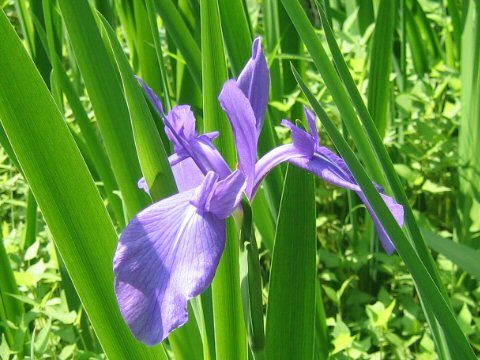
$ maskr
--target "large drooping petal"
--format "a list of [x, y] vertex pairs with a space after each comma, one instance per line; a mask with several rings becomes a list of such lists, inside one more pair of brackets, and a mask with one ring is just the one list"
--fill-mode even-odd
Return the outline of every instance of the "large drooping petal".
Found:
[[270, 83], [270, 75], [266, 59], [261, 48], [261, 38], [257, 36], [252, 45], [252, 55], [237, 79], [237, 84], [249, 101], [255, 115], [257, 132], [260, 133], [262, 128], [268, 102]]
[[247, 177], [247, 187], [246, 191], [248, 198], [252, 194], [253, 184], [255, 174], [255, 169], [258, 135], [255, 123], [255, 116], [250, 103], [244, 94], [239, 88], [235, 80], [230, 80], [225, 83], [219, 96], [219, 100], [222, 107], [229, 119], [233, 129], [240, 167]]
[[[209, 172], [199, 187], [177, 194], [153, 204], [138, 214], [128, 225], [122, 234], [114, 258], [115, 290], [122, 315], [136, 337], [147, 344], [153, 345], [165, 339], [172, 330], [184, 324], [187, 320], [187, 301], [205, 290], [212, 281], [225, 245], [225, 221], [222, 213], [222, 219], [207, 209], [216, 206], [215, 191], [219, 182], [216, 174]], [[235, 178], [239, 175], [233, 174], [233, 181], [225, 179], [230, 184], [228, 191], [236, 193], [241, 192], [243, 183]]]

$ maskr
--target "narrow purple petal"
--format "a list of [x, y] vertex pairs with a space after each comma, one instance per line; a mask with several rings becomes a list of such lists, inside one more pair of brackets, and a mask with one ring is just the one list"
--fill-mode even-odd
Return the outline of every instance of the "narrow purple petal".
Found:
[[207, 207], [208, 211], [214, 214], [219, 218], [224, 219], [231, 215], [232, 213], [239, 204], [241, 200], [243, 192], [246, 187], [245, 175], [240, 171], [237, 170], [223, 180], [219, 181], [216, 185], [214, 192]]
[[137, 76], [135, 76], [138, 81], [141, 85], [147, 95], [150, 99], [152, 103], [153, 104], [160, 115], [164, 115], [163, 105], [162, 104], [160, 100], [153, 90], [144, 82], [144, 80]]
[[255, 175], [255, 165], [258, 137], [258, 133], [255, 124], [255, 116], [249, 101], [238, 87], [235, 80], [230, 80], [225, 83], [219, 96], [219, 100], [222, 107], [229, 119], [232, 126], [235, 138], [240, 167], [247, 177], [247, 196], [250, 197], [253, 187], [253, 183]]
[[324, 180], [334, 185], [342, 187], [351, 190], [358, 191], [360, 188], [356, 182], [350, 180], [341, 170], [337, 165], [338, 164], [333, 163], [322, 157], [319, 157], [315, 155], [315, 156], [311, 158], [303, 157], [293, 157], [287, 161], [297, 166], [318, 176]]
[[[371, 206], [364, 194], [360, 191], [356, 192], [364, 203], [372, 218], [376, 227], [381, 243], [385, 251], [390, 255], [395, 251], [395, 246], [391, 240], [385, 229]], [[382, 198], [397, 222], [400, 227], [402, 227], [404, 223], [404, 213], [403, 206], [397, 203], [390, 197], [384, 194], [380, 194]]]
[[195, 126], [196, 120], [194, 115], [189, 105], [178, 105], [173, 107], [171, 111], [167, 115], [166, 119], [172, 126], [176, 130], [177, 134], [183, 135], [184, 138], [189, 140], [194, 138], [197, 135], [195, 131]]
[[[192, 204], [191, 199], [195, 197], [209, 197], [209, 194], [199, 194], [199, 188], [171, 196], [152, 205], [141, 212], [131, 221], [122, 234], [114, 258], [115, 289], [121, 313], [132, 332], [138, 339], [151, 346], [162, 341], [176, 328], [184, 324], [188, 320], [187, 301], [205, 290], [212, 281], [225, 245], [225, 221], [210, 212], [202, 211]], [[214, 186], [202, 186], [203, 191], [212, 193]]]
[[309, 134], [289, 121], [284, 119], [281, 123], [281, 125], [286, 127], [290, 129], [292, 138], [293, 144], [301, 153], [308, 157], [313, 156], [315, 149], [316, 143], [313, 137]]
[[250, 200], [253, 198], [260, 185], [263, 180], [272, 169], [278, 165], [293, 158], [303, 157], [303, 154], [292, 144], [285, 144], [277, 147], [273, 149], [258, 160], [255, 166], [255, 178], [252, 191], [250, 195], [247, 194]]
[[320, 141], [316, 124], [316, 115], [311, 109], [306, 106], [304, 108], [304, 112], [306, 117], [309, 128], [309, 132], [313, 138], [316, 144], [320, 145]]
[[247, 63], [237, 79], [237, 84], [249, 101], [255, 115], [256, 121], [256, 128], [259, 133], [262, 128], [268, 102], [270, 83], [270, 75], [266, 59], [261, 48], [261, 38], [257, 36], [252, 45], [252, 56]]

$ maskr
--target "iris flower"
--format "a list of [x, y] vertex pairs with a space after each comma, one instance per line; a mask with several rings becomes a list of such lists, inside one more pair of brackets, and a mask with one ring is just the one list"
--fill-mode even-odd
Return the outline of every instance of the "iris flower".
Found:
[[[167, 136], [174, 146], [174, 154], [168, 158], [178, 187], [179, 193], [150, 205], [133, 218], [121, 235], [114, 259], [115, 289], [121, 313], [132, 332], [138, 339], [151, 346], [162, 341], [176, 328], [184, 324], [188, 320], [187, 301], [205, 291], [212, 281], [225, 245], [226, 231], [226, 220], [239, 206], [244, 193], [251, 201], [264, 178], [273, 167], [285, 161], [311, 172], [333, 184], [355, 191], [364, 202], [374, 220], [384, 247], [389, 254], [394, 251], [393, 245], [344, 161], [327, 148], [320, 145], [313, 112], [305, 110], [310, 132], [302, 130], [284, 119], [283, 124], [292, 131], [293, 143], [276, 147], [256, 162], [258, 138], [263, 125], [268, 101], [270, 78], [266, 60], [261, 49], [261, 41], [259, 37], [253, 42], [252, 56], [237, 79], [226, 82], [219, 97], [220, 104], [228, 115], [234, 132], [240, 168], [232, 172], [212, 142], [219, 133], [198, 134], [195, 129], [195, 118], [189, 106], [185, 105], [176, 106], [166, 116], [159, 98], [141, 81], [142, 85], [163, 119]], [[397, 204], [378, 187], [384, 200], [399, 224], [403, 225], [403, 207]], [[138, 186], [148, 192], [147, 184], [141, 179]]]

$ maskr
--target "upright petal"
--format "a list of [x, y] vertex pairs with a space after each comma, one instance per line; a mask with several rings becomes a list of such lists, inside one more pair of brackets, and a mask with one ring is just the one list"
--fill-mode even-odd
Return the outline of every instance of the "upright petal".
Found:
[[249, 60], [237, 79], [237, 84], [249, 101], [255, 115], [257, 132], [260, 132], [262, 128], [268, 102], [270, 83], [270, 75], [266, 59], [261, 48], [261, 38], [257, 36], [252, 45], [252, 56]]
[[[194, 115], [189, 105], [178, 105], [173, 107], [171, 111], [167, 115], [166, 119], [176, 132], [179, 135], [188, 140], [194, 139], [196, 135], [195, 126], [196, 121]], [[167, 135], [172, 131], [168, 128], [166, 128]], [[174, 141], [169, 136], [169, 138], [172, 142]]]
[[286, 127], [290, 129], [292, 138], [293, 144], [301, 153], [308, 157], [313, 156], [316, 147], [316, 143], [313, 137], [302, 129], [298, 127], [289, 121], [284, 119], [281, 123], [281, 125]]
[[147, 95], [155, 107], [159, 114], [163, 116], [164, 114], [163, 106], [160, 100], [153, 90], [144, 82], [144, 80], [137, 76], [136, 77], [136, 78], [141, 85]]
[[215, 180], [210, 172], [201, 187], [177, 194], [153, 204], [141, 212], [131, 221], [122, 234], [114, 258], [115, 289], [121, 313], [132, 332], [138, 339], [149, 345], [153, 345], [164, 340], [172, 330], [184, 324], [188, 320], [187, 301], [205, 290], [212, 281], [225, 245], [225, 220], [192, 204], [191, 198], [204, 199], [211, 197], [215, 188]]
[[304, 111], [307, 121], [309, 127], [309, 131], [313, 138], [316, 144], [320, 145], [320, 141], [316, 124], [316, 115], [311, 109], [306, 106], [305, 105], [304, 110]]
[[238, 156], [241, 169], [245, 174], [247, 178], [247, 186], [246, 193], [250, 197], [253, 187], [253, 183], [255, 175], [255, 168], [258, 134], [255, 124], [255, 116], [249, 101], [245, 96], [243, 92], [239, 89], [235, 80], [230, 80], [225, 83], [219, 96], [219, 100], [222, 107], [229, 119], [232, 126], [235, 138]]

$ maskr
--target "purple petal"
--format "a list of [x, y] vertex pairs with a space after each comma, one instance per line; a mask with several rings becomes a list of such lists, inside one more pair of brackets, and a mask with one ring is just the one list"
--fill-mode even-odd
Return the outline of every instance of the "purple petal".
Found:
[[[210, 195], [198, 193], [198, 188], [171, 196], [152, 205], [141, 212], [131, 221], [122, 234], [114, 258], [115, 289], [121, 313], [132, 332], [138, 339], [151, 346], [162, 341], [176, 328], [182, 325], [188, 320], [187, 301], [205, 290], [212, 281], [225, 245], [225, 221], [213, 214], [198, 208], [192, 204], [191, 199]], [[204, 186], [203, 190], [211, 193], [215, 186]], [[207, 177], [211, 180], [211, 172]]]
[[305, 105], [304, 110], [304, 111], [307, 121], [309, 127], [309, 131], [313, 138], [316, 144], [320, 144], [320, 141], [316, 124], [316, 115], [311, 109], [306, 106]]
[[238, 86], [248, 99], [255, 115], [256, 121], [256, 127], [259, 134], [262, 128], [268, 102], [270, 82], [270, 76], [268, 66], [264, 55], [261, 48], [261, 38], [257, 36], [252, 45], [252, 56], [249, 60], [240, 74], [237, 81]]
[[[166, 121], [171, 126], [165, 126], [165, 130], [168, 137], [174, 144], [176, 148], [181, 145], [178, 138], [179, 137], [186, 140], [190, 140], [194, 139], [196, 135], [195, 128], [195, 124], [196, 120], [190, 106], [188, 105], [177, 105], [170, 111], [166, 117]], [[175, 134], [172, 134], [174, 130]]]
[[202, 182], [205, 176], [191, 158], [187, 158], [172, 166], [172, 170], [177, 186], [179, 192], [183, 192], [199, 186]]
[[315, 156], [311, 158], [305, 157], [293, 157], [287, 161], [297, 166], [318, 176], [324, 180], [334, 185], [342, 187], [350, 190], [359, 191], [360, 189], [356, 182], [350, 180], [338, 166], [337, 164], [333, 163], [322, 157]]
[[221, 105], [223, 109], [227, 114], [233, 129], [236, 143], [238, 156], [241, 169], [245, 174], [247, 178], [247, 187], [246, 194], [250, 197], [253, 187], [253, 183], [255, 175], [255, 165], [258, 137], [258, 133], [255, 124], [255, 116], [249, 101], [238, 87], [235, 80], [229, 80], [224, 85], [220, 94], [219, 99]]
[[144, 80], [137, 76], [136, 77], [136, 78], [141, 85], [147, 95], [150, 99], [152, 103], [153, 104], [160, 115], [164, 115], [163, 105], [162, 104], [160, 100], [153, 90], [144, 82]]
[[261, 183], [267, 174], [275, 167], [280, 164], [293, 158], [305, 156], [292, 144], [287, 144], [276, 147], [272, 150], [259, 159], [255, 166], [255, 179], [252, 192], [248, 195], [250, 200], [253, 198]]
[[[372, 218], [376, 227], [381, 243], [386, 252], [390, 255], [395, 251], [395, 246], [391, 240], [385, 229], [365, 196], [361, 191], [356, 192], [364, 203]], [[384, 201], [400, 227], [402, 227], [404, 222], [404, 213], [403, 206], [397, 203], [390, 197], [384, 194], [380, 194]]]
[[227, 177], [231, 172], [231, 171], [224, 159], [220, 153], [212, 143], [210, 139], [207, 136], [201, 135], [189, 143], [190, 151], [194, 160], [197, 165], [200, 163], [202, 167], [208, 171], [213, 171], [218, 174], [221, 179]]
[[144, 177], [143, 177], [139, 179], [137, 183], [137, 187], [142, 190], [146, 193], [150, 195], [148, 186]]
[[222, 219], [226, 218], [231, 215], [240, 202], [242, 197], [242, 194], [246, 187], [245, 175], [240, 171], [237, 170], [225, 179], [218, 182], [208, 205], [207, 204], [207, 209], [218, 217]]
[[292, 138], [293, 144], [301, 153], [308, 157], [313, 156], [315, 149], [316, 143], [311, 135], [306, 132], [289, 121], [284, 119], [281, 123], [281, 125], [286, 127], [290, 129]]

